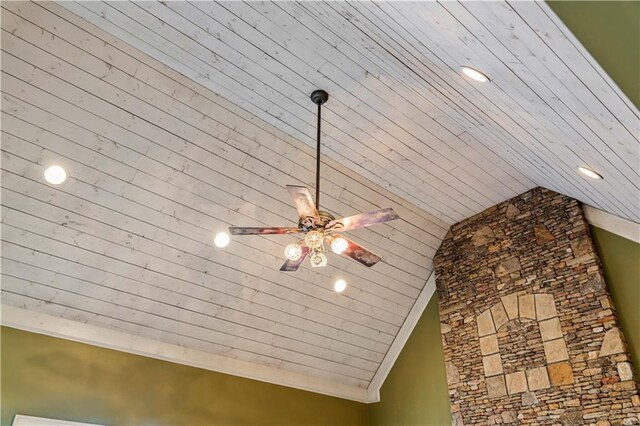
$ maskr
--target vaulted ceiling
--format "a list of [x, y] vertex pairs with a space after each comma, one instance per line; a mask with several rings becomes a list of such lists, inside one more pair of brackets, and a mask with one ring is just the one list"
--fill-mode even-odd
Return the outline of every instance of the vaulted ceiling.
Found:
[[[41, 3], [2, 2], [2, 283], [3, 323], [101, 345], [363, 401], [372, 400], [433, 289], [432, 258], [450, 225], [535, 186], [544, 186], [621, 217], [640, 223], [638, 111], [545, 4], [530, 2], [409, 3], [285, 2], [81, 2]], [[352, 233], [353, 238], [383, 256], [384, 261], [370, 269], [333, 255], [327, 268], [302, 267], [296, 274], [281, 273], [282, 249], [291, 237], [238, 237], [224, 250], [212, 248], [212, 234], [229, 226], [291, 226], [297, 217], [284, 184], [314, 185], [315, 108], [307, 95], [319, 87], [331, 94], [323, 114], [323, 207], [340, 217], [383, 207], [393, 207], [402, 219]], [[43, 165], [62, 162], [72, 175], [65, 185], [53, 188], [41, 179]], [[460, 75], [461, 64], [481, 69], [493, 81], [481, 84]], [[600, 172], [606, 179], [593, 181], [576, 172], [580, 165]], [[330, 289], [337, 276], [348, 279], [349, 289], [339, 296]]]

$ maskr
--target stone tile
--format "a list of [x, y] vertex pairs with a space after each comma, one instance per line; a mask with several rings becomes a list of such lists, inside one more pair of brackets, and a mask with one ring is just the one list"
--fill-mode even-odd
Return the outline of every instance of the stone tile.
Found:
[[549, 294], [535, 294], [535, 300], [537, 319], [539, 321], [558, 316], [557, 315], [553, 295]]
[[599, 292], [605, 290], [605, 282], [602, 274], [598, 272], [594, 274], [590, 274], [588, 279], [585, 283], [581, 288], [581, 293], [586, 294], [592, 292]]
[[527, 379], [529, 390], [536, 390], [545, 389], [550, 387], [550, 383], [546, 366], [542, 366], [544, 367], [533, 368], [527, 371]]
[[557, 318], [553, 318], [539, 322], [540, 331], [543, 341], [547, 341], [563, 337], [559, 319]]
[[509, 424], [510, 423], [515, 423], [517, 420], [518, 413], [514, 410], [509, 410], [507, 411], [503, 411], [501, 414], [502, 419], [503, 423]]
[[499, 349], [498, 346], [498, 342], [496, 334], [492, 334], [480, 338], [480, 349], [482, 355], [488, 355], [492, 354], [497, 353]]
[[496, 331], [500, 329], [509, 319], [503, 306], [501, 302], [497, 302], [494, 306], [491, 307], [491, 311]]
[[505, 216], [506, 216], [507, 219], [511, 219], [520, 214], [520, 210], [514, 205], [513, 204], [509, 204], [507, 207]]
[[488, 309], [482, 313], [477, 317], [477, 321], [478, 335], [483, 336], [489, 334], [495, 333], [495, 329], [492, 317], [489, 309]]
[[556, 239], [551, 233], [545, 226], [541, 225], [537, 225], [533, 227], [537, 245], [542, 245], [554, 240]]
[[514, 394], [528, 391], [526, 376], [524, 371], [519, 371], [514, 373], [506, 374], [506, 383], [508, 394]]
[[482, 358], [485, 375], [487, 377], [498, 375], [503, 373], [502, 361], [499, 353], [494, 355], [485, 356]]
[[518, 296], [517, 292], [512, 294], [508, 295], [501, 298], [502, 303], [504, 307], [508, 317], [511, 320], [518, 318]]
[[592, 253], [593, 249], [590, 240], [587, 236], [582, 236], [571, 241], [570, 244], [573, 254], [575, 258]]
[[446, 362], [445, 366], [446, 368], [447, 381], [448, 385], [451, 385], [456, 384], [460, 382], [459, 372], [456, 366], [451, 362]]
[[471, 240], [474, 246], [478, 247], [486, 244], [496, 238], [493, 231], [489, 226], [483, 226], [475, 232]]
[[452, 426], [464, 426], [462, 415], [460, 412], [457, 412], [452, 415]]
[[600, 349], [599, 357], [606, 356], [624, 352], [625, 348], [622, 339], [621, 331], [617, 328], [612, 328], [606, 332], [603, 342]]
[[558, 420], [562, 426], [570, 426], [581, 425], [585, 424], [582, 411], [568, 411], [561, 415]]
[[571, 365], [568, 361], [560, 362], [559, 363], [549, 364], [547, 368], [549, 374], [549, 378], [552, 386], [557, 386], [574, 383], [574, 378], [572, 369]]
[[519, 308], [519, 318], [528, 318], [536, 320], [535, 308], [534, 299], [534, 295], [523, 295], [519, 297], [519, 302], [518, 300]]
[[491, 398], [506, 396], [507, 394], [505, 379], [504, 375], [500, 375], [498, 376], [490, 377], [486, 379], [486, 384], [488, 395]]
[[621, 381], [625, 381], [632, 380], [633, 378], [633, 373], [631, 365], [629, 362], [621, 362], [617, 364], [617, 370]]
[[543, 342], [546, 359], [548, 363], [552, 363], [569, 359], [567, 350], [565, 342], [563, 338], [554, 340]]
[[537, 404], [538, 402], [537, 396], [532, 392], [526, 392], [522, 394], [521, 402], [523, 406], [529, 406]]
[[505, 260], [496, 266], [494, 271], [497, 277], [499, 277], [513, 273], [519, 271], [521, 267], [518, 257]]

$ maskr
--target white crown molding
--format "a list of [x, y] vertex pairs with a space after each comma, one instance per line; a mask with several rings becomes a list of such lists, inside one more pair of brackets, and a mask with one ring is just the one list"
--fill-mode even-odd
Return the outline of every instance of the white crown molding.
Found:
[[380, 402], [380, 389], [415, 327], [436, 289], [435, 280], [435, 272], [432, 272], [394, 340], [372, 380], [368, 388], [368, 403]]
[[2, 305], [1, 324], [8, 327], [84, 343], [105, 348], [163, 360], [204, 369], [317, 393], [360, 402], [369, 402], [367, 389], [350, 386], [276, 368], [234, 359], [162, 342], [109, 329], [10, 306]]
[[4, 326], [124, 352], [242, 377], [364, 403], [380, 402], [380, 389], [431, 298], [435, 290], [435, 272], [431, 274], [367, 389], [350, 386], [284, 370], [221, 356], [122, 332], [10, 306], [2, 305], [0, 322]]
[[611, 214], [588, 205], [583, 205], [583, 209], [587, 223], [635, 242], [640, 244], [640, 224]]

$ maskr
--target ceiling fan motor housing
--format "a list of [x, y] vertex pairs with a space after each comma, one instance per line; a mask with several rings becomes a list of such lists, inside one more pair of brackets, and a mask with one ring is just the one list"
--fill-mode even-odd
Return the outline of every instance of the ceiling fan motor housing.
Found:
[[327, 92], [323, 90], [317, 90], [313, 92], [310, 94], [311, 101], [318, 105], [324, 104], [327, 101], [329, 96]]
[[313, 229], [324, 228], [332, 221], [336, 219], [331, 213], [324, 211], [318, 211], [319, 222], [316, 222], [315, 218], [311, 217], [300, 217], [298, 225], [299, 229], [305, 232]]

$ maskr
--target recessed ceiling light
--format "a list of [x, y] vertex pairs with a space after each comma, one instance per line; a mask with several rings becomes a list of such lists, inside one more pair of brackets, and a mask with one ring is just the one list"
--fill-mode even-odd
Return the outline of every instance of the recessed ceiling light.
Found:
[[68, 178], [68, 174], [65, 168], [59, 165], [50, 165], [44, 169], [43, 173], [43, 177], [46, 182], [52, 185], [60, 185], [66, 182]]
[[487, 76], [483, 73], [473, 68], [466, 66], [462, 66], [461, 69], [462, 73], [474, 80], [478, 81], [479, 82], [485, 82], [490, 81], [489, 77]]
[[215, 235], [214, 242], [215, 246], [219, 248], [223, 248], [227, 246], [228, 245], [230, 241], [230, 237], [228, 233], [224, 232], [221, 232]]
[[578, 170], [583, 174], [593, 179], [603, 179], [603, 177], [601, 175], [594, 171], [590, 169], [583, 167], [578, 167]]
[[338, 292], [336, 293], [340, 293], [342, 292], [346, 289], [347, 285], [346, 281], [342, 279], [338, 279], [334, 284], [334, 291]]

